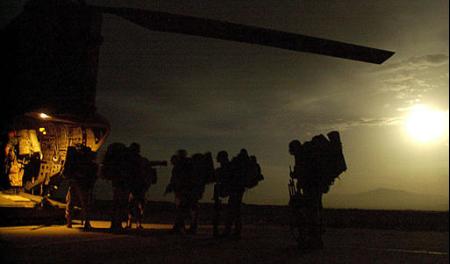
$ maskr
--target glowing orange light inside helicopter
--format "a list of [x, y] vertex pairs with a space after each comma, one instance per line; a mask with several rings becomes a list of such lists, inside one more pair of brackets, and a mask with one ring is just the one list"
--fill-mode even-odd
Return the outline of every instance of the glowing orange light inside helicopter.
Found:
[[47, 119], [52, 118], [50, 116], [44, 113], [41, 113], [39, 114], [40, 118], [45, 119]]
[[39, 129], [39, 133], [40, 132], [44, 135], [48, 134], [47, 133], [45, 128], [44, 127], [40, 127]]

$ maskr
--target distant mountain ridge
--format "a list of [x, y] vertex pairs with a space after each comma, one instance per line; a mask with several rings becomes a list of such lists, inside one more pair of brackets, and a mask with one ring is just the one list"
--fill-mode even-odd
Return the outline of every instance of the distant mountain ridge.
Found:
[[441, 195], [422, 194], [393, 189], [383, 188], [379, 188], [370, 191], [352, 194], [334, 194], [331, 192], [324, 197], [324, 206], [328, 208], [346, 208], [369, 209], [403, 210], [415, 210], [438, 211], [449, 211], [449, 206], [448, 197]]

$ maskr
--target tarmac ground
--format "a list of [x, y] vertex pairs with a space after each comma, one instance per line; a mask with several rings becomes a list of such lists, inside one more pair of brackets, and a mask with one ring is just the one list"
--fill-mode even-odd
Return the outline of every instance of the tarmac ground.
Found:
[[439, 232], [403, 231], [347, 228], [337, 229], [327, 229], [323, 236], [324, 249], [306, 253], [299, 251], [287, 227], [270, 225], [246, 225], [243, 229], [242, 238], [238, 241], [230, 239], [217, 239], [212, 237], [212, 227], [208, 225], [200, 226], [197, 235], [179, 235], [171, 233], [171, 224], [144, 224], [144, 230], [131, 229], [118, 234], [109, 233], [109, 221], [92, 221], [92, 231], [87, 232], [83, 231], [80, 224], [76, 224], [70, 229], [62, 225], [38, 226], [0, 227], [1, 263], [171, 263], [317, 263], [449, 263], [449, 232]]

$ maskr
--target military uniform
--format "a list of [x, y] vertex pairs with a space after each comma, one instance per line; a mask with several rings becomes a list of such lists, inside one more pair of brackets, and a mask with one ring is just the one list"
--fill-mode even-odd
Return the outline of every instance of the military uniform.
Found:
[[169, 186], [175, 195], [176, 217], [173, 228], [174, 232], [185, 233], [185, 220], [191, 213], [191, 230], [194, 231], [197, 227], [198, 205], [196, 202], [196, 198], [193, 192], [193, 188], [192, 173], [193, 169], [191, 160], [184, 154], [172, 157], [172, 165], [173, 163], [172, 175]]
[[66, 197], [66, 219], [68, 228], [72, 226], [73, 211], [75, 204], [81, 205], [82, 213], [81, 218], [84, 223], [84, 229], [90, 229], [90, 211], [92, 200], [92, 193], [95, 182], [97, 178], [97, 165], [94, 161], [95, 155], [89, 148], [82, 146], [78, 146], [77, 148], [71, 147], [68, 148], [68, 155], [63, 174], [69, 179], [69, 188]]
[[129, 177], [127, 168], [124, 163], [127, 152], [127, 147], [121, 143], [113, 143], [108, 146], [103, 162], [101, 173], [104, 178], [111, 181], [113, 193], [113, 197], [111, 215], [111, 231], [116, 232], [122, 230], [122, 223], [125, 219], [125, 209], [128, 198], [129, 190]]
[[132, 154], [131, 161], [134, 165], [136, 169], [133, 169], [133, 174], [130, 180], [130, 190], [128, 198], [128, 215], [127, 228], [131, 228], [133, 215], [136, 221], [136, 226], [138, 229], [142, 229], [142, 220], [144, 215], [145, 199], [145, 195], [147, 191], [151, 184], [152, 173], [154, 173], [151, 167], [150, 163], [147, 159], [142, 157], [136, 153]]
[[125, 219], [125, 213], [124, 211], [126, 206], [127, 200], [127, 196], [129, 192], [128, 184], [125, 179], [116, 178], [111, 181], [112, 185], [113, 193], [112, 207], [111, 216], [111, 225], [110, 229], [114, 232], [119, 232], [123, 229], [122, 223]]
[[321, 179], [317, 162], [315, 158], [315, 153], [309, 153], [313, 151], [310, 145], [310, 142], [306, 142], [302, 145], [298, 140], [293, 140], [289, 145], [289, 153], [295, 157], [295, 164], [293, 173], [293, 177], [297, 179], [297, 189], [301, 191], [307, 202], [306, 209], [308, 228], [308, 242], [304, 245], [298, 245], [306, 248], [319, 249], [323, 247], [322, 234], [322, 190]]
[[242, 149], [238, 156], [232, 159], [231, 164], [230, 163], [231, 169], [230, 178], [226, 180], [224, 184], [224, 188], [228, 194], [229, 198], [228, 197], [227, 211], [228, 213], [225, 225], [225, 230], [223, 235], [227, 236], [231, 234], [232, 228], [234, 226], [233, 236], [238, 239], [240, 238], [242, 228], [241, 213], [241, 209], [242, 201], [245, 190], [250, 161], [250, 157], [245, 149]]
[[21, 186], [22, 183], [19, 176], [19, 169], [16, 155], [19, 142], [16, 136], [15, 132], [8, 132], [8, 138], [5, 143], [4, 150], [4, 160], [2, 161], [4, 165], [2, 173], [4, 173], [5, 184], [6, 190], [10, 187], [14, 187]]
[[214, 202], [213, 228], [213, 237], [219, 237], [220, 214], [222, 209], [222, 198], [225, 198], [229, 196], [229, 190], [226, 189], [231, 185], [229, 183], [232, 177], [232, 171], [231, 164], [228, 157], [228, 153], [225, 151], [220, 151], [217, 155], [216, 161], [221, 165], [215, 171], [215, 181], [213, 198]]

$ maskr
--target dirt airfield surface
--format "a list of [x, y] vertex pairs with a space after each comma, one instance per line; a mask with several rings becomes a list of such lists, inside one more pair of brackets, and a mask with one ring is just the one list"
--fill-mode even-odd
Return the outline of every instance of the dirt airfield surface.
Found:
[[286, 226], [255, 225], [245, 225], [241, 240], [237, 241], [229, 239], [216, 239], [212, 237], [212, 227], [207, 225], [200, 227], [198, 234], [181, 236], [172, 234], [170, 230], [171, 226], [166, 224], [144, 224], [145, 230], [128, 230], [120, 234], [108, 233], [109, 222], [95, 220], [92, 224], [93, 228], [91, 232], [83, 232], [80, 225], [76, 225], [71, 229], [61, 226], [34, 226], [0, 227], [1, 263], [198, 263], [349, 263], [448, 263], [449, 232], [423, 232], [364, 229], [327, 229], [324, 235], [325, 249], [308, 253], [300, 252], [290, 234]]

